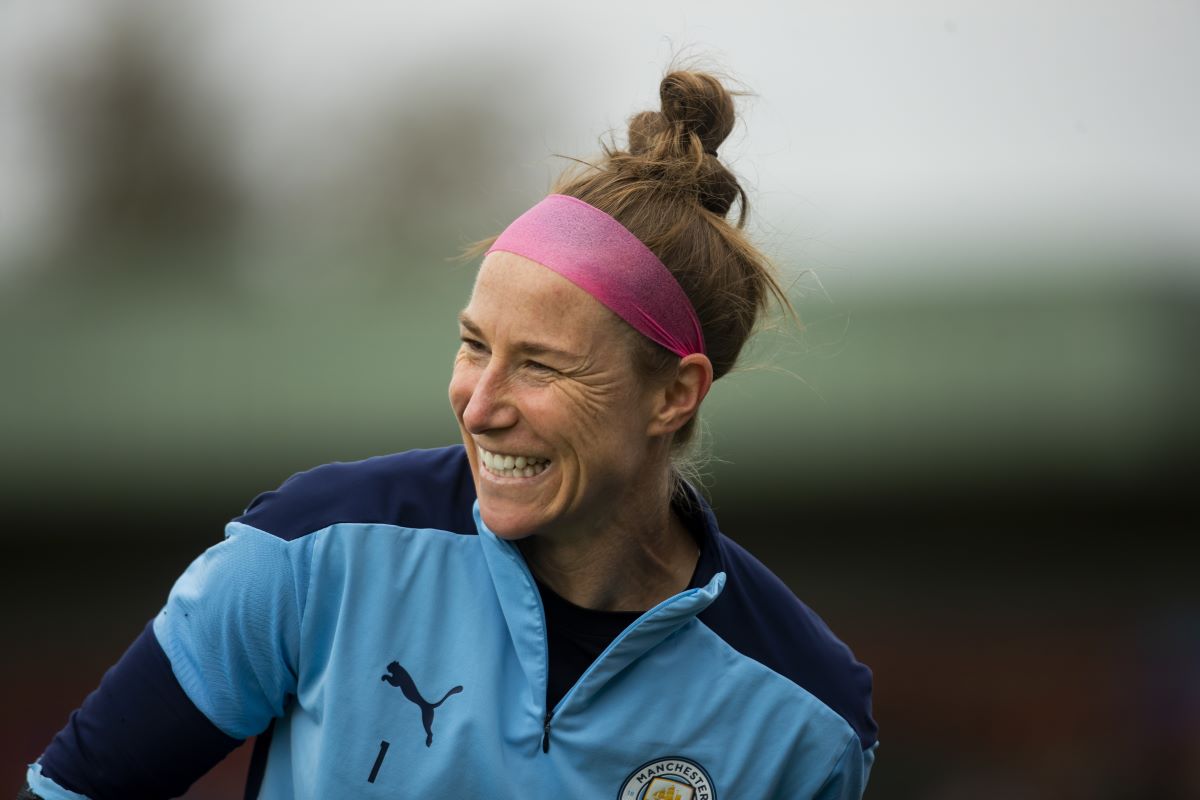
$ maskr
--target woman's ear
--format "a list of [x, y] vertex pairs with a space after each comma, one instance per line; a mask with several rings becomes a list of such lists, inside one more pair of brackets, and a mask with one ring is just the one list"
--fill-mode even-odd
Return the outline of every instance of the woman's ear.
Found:
[[675, 373], [655, 393], [655, 406], [647, 434], [653, 436], [672, 434], [695, 416], [713, 381], [713, 370], [710, 360], [704, 354], [691, 354], [681, 359]]

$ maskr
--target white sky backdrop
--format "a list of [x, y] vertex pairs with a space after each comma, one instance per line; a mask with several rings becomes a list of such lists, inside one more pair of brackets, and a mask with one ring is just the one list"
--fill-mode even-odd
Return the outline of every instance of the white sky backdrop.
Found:
[[[868, 249], [962, 237], [986, 245], [1024, 239], [1200, 252], [1200, 7], [1198, 0], [1100, 0], [1096, 2], [700, 2], [313, 2], [267, 0], [131, 3], [152, 14], [199, 98], [213, 98], [229, 110], [241, 174], [254, 203], [266, 217], [315, 185], [322, 170], [336, 170], [342, 143], [372, 125], [371, 109], [406, 86], [483, 81], [516, 115], [530, 117], [527, 163], [513, 164], [514, 187], [497, 188], [531, 198], [551, 174], [547, 153], [592, 154], [598, 133], [622, 125], [631, 112], [656, 105], [656, 86], [663, 67], [676, 51], [710, 56], [759, 95], [743, 104], [743, 123], [721, 153], [750, 184], [769, 236]], [[0, 13], [0, 258], [51, 234], [57, 202], [56, 165], [34, 110], [37, 70], [73, 60], [102, 30], [118, 2], [82, 4], [65, 0], [4, 0]]]

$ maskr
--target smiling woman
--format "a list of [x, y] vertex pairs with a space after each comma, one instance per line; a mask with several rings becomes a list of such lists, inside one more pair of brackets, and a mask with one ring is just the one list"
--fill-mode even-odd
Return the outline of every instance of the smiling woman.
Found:
[[[257, 736], [246, 797], [424, 797], [450, 792], [466, 797], [614, 797], [620, 800], [861, 797], [874, 758], [877, 732], [870, 713], [871, 673], [779, 579], [719, 530], [712, 509], [673, 467], [714, 379], [728, 373], [770, 296], [785, 301], [764, 260], [742, 235], [746, 195], [715, 154], [734, 121], [731, 94], [710, 74], [673, 71], [659, 85], [663, 108], [631, 119], [628, 150], [608, 147], [599, 163], [574, 173], [491, 242], [459, 322], [461, 342], [448, 392], [464, 445], [319, 466], [258, 497], [176, 582], [165, 607], [27, 772], [26, 798], [174, 797], [244, 739]], [[740, 199], [737, 225], [725, 218]]]
[[[686, 587], [696, 564], [695, 541], [670, 512], [669, 460], [671, 435], [694, 415], [711, 380], [711, 367], [700, 353], [687, 356], [672, 379], [647, 381], [630, 368], [631, 354], [618, 317], [582, 289], [537, 262], [506, 252], [494, 251], [484, 261], [469, 305], [461, 317], [465, 333], [450, 386], [450, 397], [477, 480], [479, 511], [486, 525], [501, 538], [522, 541], [521, 549], [538, 577], [565, 598], [584, 608], [627, 610], [644, 609]], [[589, 576], [580, 585], [573, 565], [584, 565]]]

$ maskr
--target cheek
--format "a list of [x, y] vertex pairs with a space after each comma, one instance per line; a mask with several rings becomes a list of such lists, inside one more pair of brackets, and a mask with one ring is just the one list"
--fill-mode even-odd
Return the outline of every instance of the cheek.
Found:
[[450, 404], [455, 414], [460, 417], [470, 400], [476, 383], [473, 369], [460, 359], [455, 362], [448, 390]]
[[[574, 449], [593, 457], [614, 449], [621, 450], [628, 449], [631, 431], [638, 427], [639, 410], [633, 407], [620, 392], [600, 392], [583, 390], [576, 385], [543, 392], [536, 408], [530, 407], [530, 418], [555, 421], [553, 427], [562, 433]], [[601, 460], [612, 460], [610, 455]]]

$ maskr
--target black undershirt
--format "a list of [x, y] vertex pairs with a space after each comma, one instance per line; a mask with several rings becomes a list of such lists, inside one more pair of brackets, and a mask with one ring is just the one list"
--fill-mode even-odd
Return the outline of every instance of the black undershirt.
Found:
[[[608, 645], [644, 612], [602, 611], [580, 607], [561, 597], [534, 576], [541, 597], [546, 619], [549, 657], [547, 695], [547, 708], [552, 710]], [[704, 523], [700, 506], [688, 500], [686, 496], [673, 499], [672, 509], [696, 542], [701, 552], [687, 588], [695, 588], [707, 582], [718, 569], [713, 552], [705, 546]]]
[[576, 605], [559, 596], [540, 581], [536, 581], [545, 612], [549, 645], [549, 668], [547, 694], [547, 708], [552, 709], [607, 646], [627, 627], [640, 616], [642, 612], [606, 611], [587, 609]]

